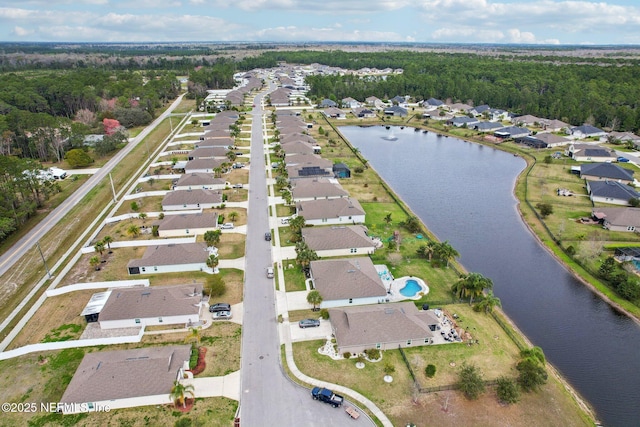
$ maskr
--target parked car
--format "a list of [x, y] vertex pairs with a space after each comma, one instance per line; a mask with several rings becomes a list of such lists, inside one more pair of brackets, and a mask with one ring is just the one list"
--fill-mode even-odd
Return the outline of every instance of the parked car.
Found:
[[289, 224], [290, 220], [289, 216], [281, 219], [281, 224], [285, 225]]
[[268, 267], [267, 270], [267, 278], [273, 278], [274, 276], [274, 268], [272, 267]]
[[239, 183], [237, 184], [235, 184], [231, 187], [235, 189], [242, 188], [243, 188], [243, 184]]
[[331, 405], [335, 408], [342, 406], [344, 400], [343, 396], [336, 394], [332, 391], [326, 388], [314, 387], [311, 392], [311, 394], [314, 400], [319, 400], [323, 402], [327, 403]]
[[270, 232], [266, 232], [265, 235], [265, 240], [267, 241], [271, 241], [272, 237]]
[[299, 327], [302, 328], [315, 327], [319, 327], [321, 322], [317, 319], [304, 319], [299, 321]]
[[234, 224], [232, 223], [225, 223], [220, 226], [221, 229], [232, 229], [234, 228]]
[[217, 312], [228, 311], [232, 310], [230, 304], [226, 303], [215, 303], [215, 304], [209, 306], [209, 312], [213, 313]]
[[629, 162], [629, 159], [624, 157], [618, 157], [617, 160], [619, 162]]
[[212, 318], [214, 320], [222, 320], [231, 319], [232, 317], [231, 311], [219, 311], [213, 313]]

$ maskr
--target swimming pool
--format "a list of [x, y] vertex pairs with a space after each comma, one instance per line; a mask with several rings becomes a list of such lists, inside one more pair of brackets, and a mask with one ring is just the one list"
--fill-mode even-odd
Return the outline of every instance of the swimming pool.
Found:
[[406, 297], [414, 297], [418, 292], [422, 291], [422, 287], [421, 286], [416, 280], [412, 279], [407, 279], [405, 283], [405, 285], [400, 291], [401, 294]]

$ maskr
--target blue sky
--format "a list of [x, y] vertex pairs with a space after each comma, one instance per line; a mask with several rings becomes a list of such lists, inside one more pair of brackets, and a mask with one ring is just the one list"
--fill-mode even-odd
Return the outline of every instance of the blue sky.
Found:
[[464, 43], [596, 44], [640, 44], [640, 4], [637, 0], [573, 1], [544, 0], [232, 0], [0, 0], [0, 41], [123, 42], [204, 41], [244, 41], [287, 42], [308, 41]]

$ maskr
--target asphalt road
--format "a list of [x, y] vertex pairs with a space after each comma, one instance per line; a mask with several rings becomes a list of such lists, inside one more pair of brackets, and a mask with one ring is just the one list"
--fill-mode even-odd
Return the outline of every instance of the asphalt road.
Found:
[[0, 277], [9, 269], [67, 214], [92, 188], [105, 178], [118, 163], [127, 155], [169, 115], [180, 103], [184, 95], [181, 95], [172, 103], [170, 107], [148, 126], [93, 175], [68, 198], [57, 207], [26, 235], [10, 248], [0, 258]]
[[280, 348], [273, 279], [266, 279], [266, 268], [272, 265], [271, 242], [264, 241], [264, 233], [269, 231], [268, 214], [268, 199], [262, 127], [262, 117], [261, 98], [265, 95], [259, 95], [254, 99], [253, 122], [251, 137], [251, 160], [246, 255], [241, 366], [240, 425], [244, 427], [266, 427], [337, 426], [354, 423], [362, 426], [374, 425], [365, 417], [352, 421], [342, 408], [338, 409], [312, 399], [309, 390], [293, 383], [285, 376], [280, 363]]

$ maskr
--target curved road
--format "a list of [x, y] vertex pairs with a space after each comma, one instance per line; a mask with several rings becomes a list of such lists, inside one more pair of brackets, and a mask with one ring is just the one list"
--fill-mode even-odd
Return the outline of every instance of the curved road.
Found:
[[26, 235], [4, 253], [0, 258], [0, 278], [10, 268], [48, 232], [94, 187], [107, 176], [109, 172], [147, 136], [165, 119], [169, 116], [174, 109], [181, 103], [184, 94], [178, 97], [167, 109], [138, 135], [134, 138], [108, 162], [93, 175], [68, 198], [57, 207]]
[[[317, 426], [339, 426], [347, 423], [365, 426], [373, 426], [372, 421], [365, 416], [351, 421], [343, 409], [334, 409], [329, 405], [312, 400], [308, 389], [295, 384], [286, 377], [281, 367], [280, 350], [274, 281], [266, 278], [266, 268], [272, 265], [271, 242], [265, 241], [263, 234], [269, 230], [269, 215], [266, 179], [265, 152], [263, 136], [263, 112], [261, 103], [264, 93], [254, 99], [253, 121], [251, 137], [251, 158], [248, 217], [244, 295], [244, 303], [241, 364], [240, 421], [242, 426], [284, 427]], [[275, 89], [271, 84], [269, 91]]]

